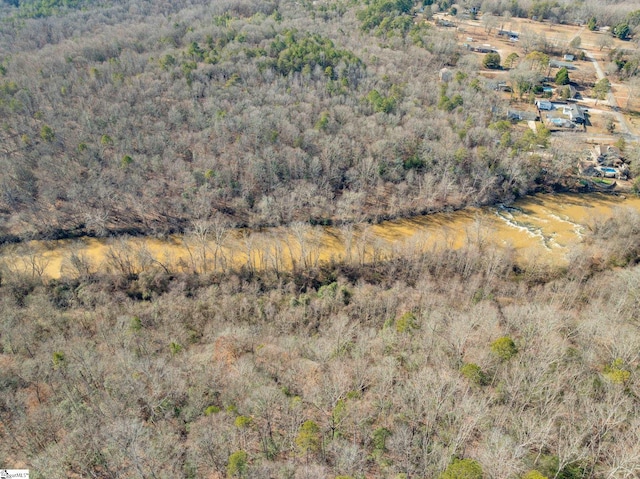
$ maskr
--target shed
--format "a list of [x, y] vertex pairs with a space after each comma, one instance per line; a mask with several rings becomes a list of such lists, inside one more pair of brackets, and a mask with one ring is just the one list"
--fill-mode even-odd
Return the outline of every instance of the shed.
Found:
[[507, 110], [507, 117], [509, 120], [520, 121], [522, 120], [527, 121], [535, 121], [539, 119], [539, 116], [535, 113], [526, 111], [512, 110]]
[[455, 23], [445, 20], [439, 19], [441, 20], [437, 20], [437, 24], [438, 26], [447, 27], [454, 27], [456, 26]]
[[451, 70], [450, 70], [446, 68], [442, 68], [439, 73], [439, 78], [441, 82], [445, 82], [446, 83], [450, 81], [451, 81], [453, 75]]

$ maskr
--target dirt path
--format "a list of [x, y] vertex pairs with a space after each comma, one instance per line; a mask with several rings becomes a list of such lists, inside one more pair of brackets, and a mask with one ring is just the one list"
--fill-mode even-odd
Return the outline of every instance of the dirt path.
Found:
[[[619, 107], [613, 91], [609, 90], [607, 97], [607, 100], [609, 104], [614, 111], [612, 112], [617, 118], [622, 134], [628, 139], [635, 141], [639, 141], [640, 137], [633, 132], [624, 115], [619, 111]], [[591, 60], [599, 80], [606, 78], [606, 76], [603, 71], [594, 55], [590, 52], [586, 52], [587, 57]]]

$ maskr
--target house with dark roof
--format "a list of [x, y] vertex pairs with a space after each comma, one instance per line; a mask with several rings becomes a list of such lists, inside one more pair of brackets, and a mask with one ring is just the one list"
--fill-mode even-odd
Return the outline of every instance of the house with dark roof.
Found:
[[577, 124], [585, 125], [586, 119], [582, 108], [575, 104], [568, 104], [563, 107], [563, 113], [569, 116], [570, 120]]

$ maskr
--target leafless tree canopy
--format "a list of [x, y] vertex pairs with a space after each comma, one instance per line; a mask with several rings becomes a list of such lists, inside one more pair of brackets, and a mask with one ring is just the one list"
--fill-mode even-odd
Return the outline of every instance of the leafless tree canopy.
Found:
[[[351, 263], [318, 269], [308, 266], [293, 273], [256, 272], [250, 265], [224, 273], [177, 276], [148, 263], [138, 275], [129, 268], [144, 252], [126, 252], [117, 241], [112, 246], [110, 275], [80, 268], [68, 279], [45, 283], [35, 269], [24, 273], [3, 269], [0, 291], [0, 420], [0, 460], [5, 467], [23, 466], [48, 477], [315, 477], [438, 477], [457, 458], [474, 462], [487, 478], [520, 478], [534, 470], [546, 477], [634, 477], [640, 472], [638, 406], [639, 384], [638, 293], [640, 247], [638, 214], [621, 210], [612, 220], [593, 226], [567, 269], [524, 268], [513, 263], [509, 252], [493, 248], [472, 231], [466, 248], [423, 255], [408, 251], [399, 259], [362, 266]], [[202, 271], [198, 239], [203, 225], [194, 225], [194, 265]]]
[[[3, 7], [0, 28], [0, 227], [0, 235], [56, 237], [83, 234], [105, 236], [116, 232], [159, 233], [190, 230], [192, 224], [222, 215], [233, 225], [266, 225], [303, 221], [320, 222], [395, 217], [514, 198], [535, 188], [536, 165], [521, 147], [514, 147], [520, 134], [512, 131], [512, 143], [499, 142], [504, 132], [488, 127], [501, 118], [506, 106], [473, 70], [475, 64], [448, 33], [424, 23], [415, 24], [409, 13], [392, 11], [388, 20], [366, 29], [373, 6], [336, 2], [266, 2], [254, 0], [219, 2], [138, 2], [133, 0], [100, 4], [68, 2], [71, 7], [44, 8], [45, 2]], [[462, 74], [440, 89], [437, 74], [444, 65]]]

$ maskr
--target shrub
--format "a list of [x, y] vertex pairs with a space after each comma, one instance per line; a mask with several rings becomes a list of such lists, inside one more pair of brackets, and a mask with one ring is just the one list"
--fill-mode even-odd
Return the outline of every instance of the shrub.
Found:
[[440, 479], [482, 479], [483, 475], [482, 469], [480, 465], [477, 461], [470, 459], [455, 459], [440, 476]]
[[606, 78], [598, 80], [595, 85], [593, 90], [595, 94], [598, 99], [604, 99], [609, 91], [611, 86], [610, 81]]
[[209, 406], [204, 410], [204, 415], [207, 416], [218, 413], [221, 409], [217, 406], [213, 405]]
[[471, 363], [465, 363], [460, 369], [460, 373], [471, 382], [478, 385], [484, 385], [488, 384], [489, 380], [487, 376], [477, 364]]
[[134, 316], [131, 320], [129, 329], [134, 332], [136, 332], [140, 331], [143, 327], [141, 319], [137, 316]]
[[558, 85], [566, 85], [570, 83], [569, 75], [568, 71], [566, 67], [562, 67], [557, 73], [555, 77], [555, 83]]
[[180, 353], [183, 349], [182, 345], [179, 345], [181, 344], [175, 342], [171, 342], [170, 344], [170, 348], [171, 354], [175, 356], [176, 355]]
[[414, 314], [410, 312], [406, 312], [396, 320], [395, 325], [396, 331], [399, 333], [404, 333], [418, 328], [417, 319]]
[[133, 160], [131, 156], [129, 155], [125, 155], [121, 160], [120, 164], [122, 168], [126, 168], [131, 164], [133, 163]]
[[228, 477], [244, 477], [247, 468], [248, 456], [245, 451], [240, 450], [230, 454], [227, 467], [227, 473]]
[[581, 479], [587, 477], [585, 465], [578, 462], [565, 465], [564, 467], [560, 468], [559, 456], [546, 454], [542, 454], [537, 458], [536, 463], [537, 470], [534, 470], [527, 474], [537, 473], [530, 477], [528, 474], [522, 479], [543, 479], [547, 477], [554, 477], [560, 479]]
[[581, 45], [581, 37], [579, 36], [575, 36], [570, 42], [570, 47], [574, 49], [579, 49]]
[[238, 416], [235, 420], [235, 426], [241, 429], [246, 428], [250, 426], [252, 422], [252, 418], [247, 416]]
[[60, 351], [55, 351], [52, 355], [52, 360], [54, 368], [55, 369], [57, 369], [61, 367], [65, 364], [65, 356], [64, 352]]
[[502, 361], [507, 361], [517, 354], [518, 350], [513, 340], [509, 336], [505, 336], [495, 340], [491, 344], [491, 351], [496, 357]]
[[315, 129], [320, 130], [326, 130], [329, 122], [329, 112], [325, 111], [321, 113], [321, 115], [319, 119], [316, 123], [314, 127]]
[[506, 59], [505, 62], [505, 67], [510, 68], [511, 68], [518, 62], [519, 56], [517, 53], [513, 52], [514, 53], [509, 54]]
[[321, 286], [317, 292], [317, 296], [320, 298], [333, 298], [336, 296], [336, 292], [338, 288], [338, 286], [337, 282], [333, 282], [329, 284]]
[[381, 95], [378, 91], [374, 89], [368, 94], [366, 98], [376, 113], [391, 113], [395, 109], [396, 103], [396, 98], [393, 96], [386, 97]]
[[604, 376], [611, 382], [617, 384], [622, 384], [626, 383], [629, 379], [631, 374], [629, 370], [625, 369], [623, 359], [617, 358], [609, 365], [605, 366], [604, 371]]
[[523, 476], [522, 475], [522, 479], [548, 479], [546, 475], [545, 477], [543, 474], [536, 470], [531, 470]]
[[622, 40], [625, 40], [629, 38], [631, 34], [631, 29], [628, 23], [624, 22], [615, 26], [612, 30], [612, 34], [616, 37]]
[[41, 129], [40, 134], [41, 138], [45, 141], [47, 142], [51, 142], [55, 139], [55, 134], [52, 128], [47, 125], [43, 125]]
[[386, 441], [389, 436], [391, 436], [391, 432], [386, 427], [380, 427], [375, 430], [373, 434], [373, 438], [374, 451], [382, 452], [386, 451]]
[[319, 426], [314, 422], [309, 420], [303, 423], [295, 440], [296, 445], [301, 456], [302, 455], [317, 452], [320, 448], [321, 442]]

